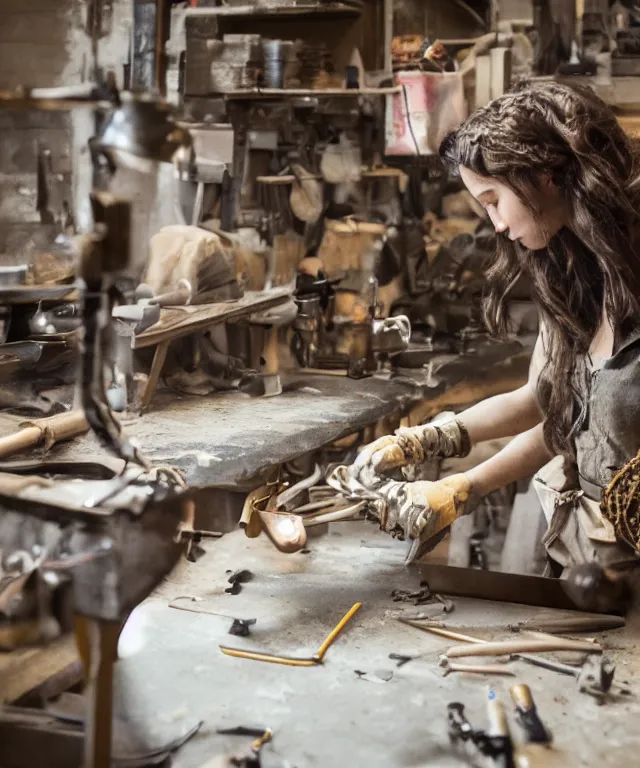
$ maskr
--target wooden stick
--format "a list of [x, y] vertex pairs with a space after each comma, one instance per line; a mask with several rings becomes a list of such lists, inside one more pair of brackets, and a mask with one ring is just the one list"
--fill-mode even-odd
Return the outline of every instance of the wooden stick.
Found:
[[71, 438], [87, 432], [89, 428], [84, 412], [80, 409], [46, 418], [28, 422], [20, 429], [16, 433], [0, 438], [0, 459], [36, 446], [42, 442], [48, 447], [59, 441]]
[[554, 641], [541, 641], [521, 640], [501, 642], [490, 642], [480, 645], [472, 645], [454, 646], [445, 653], [448, 658], [458, 658], [472, 656], [494, 656], [555, 651], [581, 651], [589, 653], [597, 653], [603, 651], [600, 647], [592, 643], [580, 641], [568, 641], [559, 639]]
[[485, 640], [462, 634], [440, 627], [425, 625], [413, 620], [401, 618], [398, 618], [400, 622], [418, 629], [450, 639], [475, 644], [485, 644], [489, 642]]

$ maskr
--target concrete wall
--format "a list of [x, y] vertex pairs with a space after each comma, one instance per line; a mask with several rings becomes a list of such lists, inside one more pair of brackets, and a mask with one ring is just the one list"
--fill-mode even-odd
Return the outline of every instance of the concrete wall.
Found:
[[[36, 208], [36, 173], [37, 141], [50, 149], [54, 174], [51, 183], [51, 204], [53, 209], [65, 199], [72, 205], [80, 229], [87, 229], [91, 224], [88, 195], [91, 185], [91, 170], [85, 144], [94, 131], [90, 110], [76, 110], [73, 114], [2, 110], [0, 114], [0, 264], [28, 262], [36, 249], [46, 248], [56, 231], [42, 227]], [[92, 66], [91, 43], [84, 31], [86, 8], [86, 0], [0, 0], [0, 89], [13, 89], [20, 85], [43, 87], [80, 84], [90, 79]], [[99, 43], [99, 65], [107, 70], [113, 69], [121, 86], [123, 66], [128, 54], [131, 23], [131, 0], [114, 0], [109, 35]], [[162, 168], [158, 195], [148, 201], [149, 189], [155, 189], [155, 184], [147, 185], [145, 200], [136, 199], [136, 208], [149, 207], [154, 212], [147, 228], [138, 234], [138, 249], [143, 248], [147, 234], [174, 220], [174, 207], [168, 186], [171, 182], [171, 171]]]
[[[56, 232], [42, 228], [35, 207], [37, 141], [51, 150], [53, 174], [51, 181], [51, 202], [53, 209], [66, 199], [72, 205], [74, 178], [78, 161], [83, 159], [74, 140], [73, 122], [71, 114], [1, 110], [0, 115], [0, 264], [18, 263], [29, 259], [34, 249], [44, 247]], [[82, 0], [0, 0], [0, 89], [13, 89], [18, 86], [45, 87], [79, 84], [89, 79], [91, 64], [91, 46], [83, 31], [86, 3]], [[119, 73], [127, 53], [130, 12], [130, 0], [114, 0], [111, 36], [101, 44], [100, 55], [103, 66], [115, 66]]]

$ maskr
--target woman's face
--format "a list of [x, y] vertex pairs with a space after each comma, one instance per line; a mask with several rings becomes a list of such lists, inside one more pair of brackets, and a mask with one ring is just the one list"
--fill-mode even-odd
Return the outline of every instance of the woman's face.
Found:
[[531, 203], [540, 213], [536, 217], [531, 211], [508, 186], [496, 179], [480, 175], [464, 166], [460, 166], [460, 175], [465, 185], [474, 198], [484, 207], [497, 232], [505, 234], [510, 240], [519, 242], [523, 247], [532, 250], [538, 250], [546, 247], [551, 239], [567, 222], [565, 206], [556, 187], [550, 177], [544, 176], [540, 178], [540, 189], [531, 189]]

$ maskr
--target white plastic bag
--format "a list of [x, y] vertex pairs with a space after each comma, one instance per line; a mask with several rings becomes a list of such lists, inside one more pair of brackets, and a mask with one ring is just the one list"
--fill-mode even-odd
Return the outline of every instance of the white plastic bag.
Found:
[[460, 72], [446, 73], [430, 73], [415, 71], [404, 71], [396, 73], [396, 83], [402, 90], [388, 99], [386, 114], [386, 155], [426, 155], [437, 154], [440, 143], [444, 137], [467, 117], [468, 111], [464, 95], [463, 76]]

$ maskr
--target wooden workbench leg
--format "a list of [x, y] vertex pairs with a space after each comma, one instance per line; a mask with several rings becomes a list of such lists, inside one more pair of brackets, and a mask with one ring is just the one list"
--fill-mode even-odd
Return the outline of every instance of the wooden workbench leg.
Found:
[[117, 653], [117, 645], [123, 623], [92, 620], [87, 619], [90, 642], [90, 668], [89, 683], [85, 693], [86, 699], [85, 740], [85, 757], [84, 768], [111, 768], [113, 706], [113, 668]]
[[167, 340], [159, 343], [156, 348], [149, 376], [142, 399], [142, 409], [146, 409], [150, 403], [156, 388], [163, 367], [165, 362], [170, 341]]

